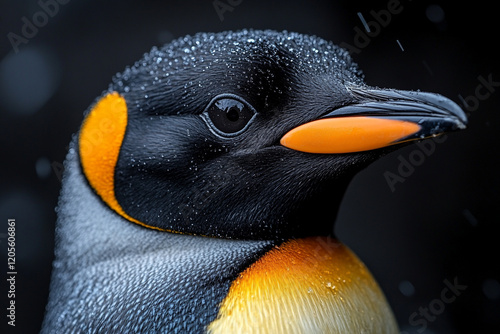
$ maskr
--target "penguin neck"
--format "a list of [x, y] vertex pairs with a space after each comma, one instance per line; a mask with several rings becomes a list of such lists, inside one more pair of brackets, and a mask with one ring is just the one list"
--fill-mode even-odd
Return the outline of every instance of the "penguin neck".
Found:
[[205, 244], [215, 243], [220, 247], [233, 247], [233, 244], [242, 243], [259, 253], [276, 243], [271, 240], [228, 240], [183, 234], [164, 232], [143, 227], [127, 220], [112, 211], [92, 190], [82, 173], [74, 143], [73, 142], [65, 161], [65, 170], [62, 188], [57, 209], [58, 217], [56, 236], [56, 261], [71, 263], [90, 264], [121, 256], [144, 254], [145, 252], [179, 248], [180, 249], [191, 243], [201, 242]]
[[288, 224], [296, 229], [293, 238], [305, 238], [313, 236], [329, 236], [333, 235], [334, 224], [344, 195], [349, 184], [353, 176], [345, 177], [340, 180], [330, 181], [324, 181], [314, 194], [298, 204], [292, 209], [288, 215]]
[[[258, 296], [273, 296], [282, 301], [276, 305], [294, 305], [293, 294], [277, 287], [281, 286], [294, 291], [301, 291], [299, 307], [292, 310], [304, 315], [296, 319], [310, 319], [320, 310], [306, 306], [311, 304], [311, 296], [328, 294], [329, 310], [333, 313], [344, 304], [343, 299], [333, 299], [332, 281], [316, 280], [322, 275], [337, 280], [335, 265], [345, 263], [345, 272], [354, 273], [353, 266], [370, 281], [359, 261], [335, 241], [318, 237], [309, 240], [298, 234], [299, 240], [290, 240], [283, 243], [272, 240], [232, 240], [175, 234], [148, 229], [126, 220], [107, 207], [91, 189], [81, 171], [74, 143], [66, 159], [63, 186], [59, 202], [56, 241], [57, 245], [48, 311], [44, 324], [47, 333], [50, 328], [61, 328], [74, 322], [89, 331], [99, 323], [106, 323], [113, 319], [109, 326], [116, 326], [120, 332], [130, 332], [134, 323], [129, 324], [118, 316], [129, 300], [148, 301], [147, 307], [153, 309], [163, 309], [166, 303], [171, 303], [171, 310], [181, 310], [191, 303], [198, 305], [205, 303], [203, 296], [211, 295], [210, 304], [198, 309], [195, 318], [203, 320], [189, 325], [189, 332], [202, 332], [201, 323], [207, 324], [216, 319], [211, 330], [216, 333], [217, 322], [225, 328], [226, 315], [231, 313], [232, 298], [240, 295], [239, 285], [243, 286], [242, 277], [251, 278], [250, 285], [257, 279], [264, 278], [264, 284], [257, 287], [264, 292]], [[338, 192], [338, 200], [333, 211], [332, 197], [325, 193], [323, 199], [305, 203], [295, 219], [301, 218], [302, 225], [309, 221], [307, 213], [313, 211], [315, 216], [330, 232], [342, 192]], [[389, 310], [375, 283], [347, 286], [343, 291], [361, 298], [372, 298], [369, 304], [377, 306], [363, 312], [363, 329], [367, 328], [372, 318], [385, 319], [368, 311], [379, 310], [390, 315]], [[116, 304], [106, 306], [106, 313], [98, 305], [102, 295], [93, 293], [102, 282], [114, 287], [109, 293], [110, 300], [116, 300]], [[159, 318], [141, 318], [144, 323], [155, 322], [159, 328], [165, 328], [184, 318], [166, 314]], [[140, 286], [146, 272], [150, 289], [129, 289], [125, 286], [115, 285], [116, 278], [122, 275], [126, 268], [128, 281], [134, 286]], [[179, 282], [198, 282], [185, 287], [190, 291], [182, 295], [176, 293]], [[265, 273], [267, 269], [272, 269], [269, 274], [282, 280], [276, 285], [268, 285]], [[251, 306], [258, 310], [269, 305], [268, 299], [257, 299]], [[280, 310], [270, 309], [256, 314], [278, 314]], [[235, 328], [249, 321], [244, 319], [226, 328]], [[316, 228], [303, 233], [311, 235], [323, 229]], [[306, 321], [300, 328], [310, 329], [311, 323]], [[330, 265], [329, 275], [322, 269], [325, 265]], [[320, 322], [330, 318], [330, 313], [325, 313]], [[62, 324], [60, 319], [73, 319]], [[91, 319], [85, 314], [96, 314]], [[355, 282], [355, 276], [346, 278]], [[252, 293], [251, 288], [242, 291]], [[74, 294], [78, 290], [85, 295]], [[331, 321], [323, 324], [330, 327]], [[294, 269], [294, 275], [287, 272]], [[336, 256], [339, 261], [331, 261]], [[216, 314], [222, 304], [221, 312]], [[99, 280], [95, 280], [97, 271]], [[66, 328], [62, 332], [71, 332]]]
[[[153, 323], [164, 332], [172, 328], [182, 328], [186, 332], [202, 332], [205, 325], [216, 318], [218, 306], [225, 296], [231, 284], [242, 271], [275, 246], [271, 241], [231, 240], [176, 234], [149, 229], [129, 221], [112, 211], [92, 190], [81, 171], [77, 153], [73, 143], [65, 161], [65, 169], [62, 189], [57, 210], [56, 245], [51, 284], [51, 291], [42, 333], [57, 332], [64, 333], [75, 332], [74, 324], [78, 324], [79, 332], [94, 332], [103, 325], [120, 333], [136, 332], [138, 328], [149, 328]], [[133, 307], [159, 312], [144, 312], [144, 316], [128, 321], [123, 312], [130, 312]], [[197, 320], [187, 324], [184, 316], [188, 306], [191, 313], [192, 305], [204, 305], [193, 310], [192, 318]], [[147, 288], [141, 287], [147, 277]], [[167, 313], [164, 305], [170, 305]], [[136, 301], [132, 306], [130, 300]], [[103, 300], [103, 290], [106, 296]]]
[[[62, 253], [61, 259], [80, 255], [82, 260], [92, 256], [99, 257], [102, 261], [102, 256], [109, 253], [119, 253], [123, 254], [140, 252], [149, 247], [157, 248], [166, 245], [170, 247], [183, 246], [182, 240], [189, 238], [201, 238], [208, 241], [216, 241], [222, 239], [206, 237], [197, 237], [184, 234], [177, 234], [152, 230], [128, 221], [107, 207], [93, 191], [84, 176], [79, 163], [76, 143], [72, 143], [65, 163], [65, 174], [58, 209], [58, 224], [57, 231], [58, 245], [56, 252]], [[298, 204], [284, 216], [285, 223], [292, 231], [271, 239], [252, 240], [248, 239], [232, 239], [232, 241], [246, 242], [256, 245], [259, 249], [268, 245], [276, 245], [290, 239], [298, 239], [313, 236], [331, 236], [335, 219], [345, 191], [352, 177], [348, 177], [344, 175], [341, 180], [323, 181], [312, 194]]]

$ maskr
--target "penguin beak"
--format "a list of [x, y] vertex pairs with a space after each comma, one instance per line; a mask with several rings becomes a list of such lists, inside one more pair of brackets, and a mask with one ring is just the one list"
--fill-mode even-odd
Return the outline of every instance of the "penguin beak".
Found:
[[313, 121], [301, 125], [291, 130], [282, 137], [280, 143], [287, 148], [308, 153], [335, 154], [359, 152], [381, 148], [400, 143], [437, 136], [450, 131], [465, 129], [467, 121], [466, 115], [456, 103], [438, 94], [421, 92], [377, 89], [372, 89], [364, 87], [348, 87], [348, 90], [359, 102], [338, 108]]

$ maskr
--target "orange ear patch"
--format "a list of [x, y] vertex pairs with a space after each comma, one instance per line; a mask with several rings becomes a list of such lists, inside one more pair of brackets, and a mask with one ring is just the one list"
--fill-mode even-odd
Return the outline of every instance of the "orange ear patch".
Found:
[[79, 151], [82, 168], [85, 175], [91, 186], [108, 206], [126, 219], [146, 227], [163, 230], [159, 228], [147, 225], [128, 215], [119, 204], [115, 196], [114, 181], [115, 170], [119, 155], [121, 146], [125, 135], [128, 117], [126, 100], [116, 92], [112, 92], [101, 98], [89, 113], [82, 126], [79, 137]]

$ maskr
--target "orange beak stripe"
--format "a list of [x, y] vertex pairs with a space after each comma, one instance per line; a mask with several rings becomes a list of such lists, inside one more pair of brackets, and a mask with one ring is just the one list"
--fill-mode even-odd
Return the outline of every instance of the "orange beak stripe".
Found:
[[293, 129], [283, 136], [280, 142], [284, 146], [291, 149], [308, 153], [331, 154], [351, 153], [376, 149], [395, 144], [407, 137], [420, 131], [421, 127], [417, 124], [411, 122], [391, 119], [359, 116], [348, 117], [326, 118], [306, 123]]

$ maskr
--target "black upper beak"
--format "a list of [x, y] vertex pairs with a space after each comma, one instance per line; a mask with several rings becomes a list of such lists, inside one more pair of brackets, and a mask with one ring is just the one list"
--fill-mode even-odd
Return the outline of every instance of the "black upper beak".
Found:
[[427, 137], [440, 134], [451, 131], [465, 129], [467, 122], [467, 117], [461, 108], [453, 101], [441, 95], [435, 93], [382, 89], [370, 89], [352, 86], [347, 88], [360, 102], [337, 109], [323, 117], [350, 116], [367, 116], [388, 118], [408, 121], [419, 124], [423, 130], [410, 137]]
[[421, 92], [383, 89], [375, 89], [367, 87], [349, 86], [348, 90], [353, 96], [356, 102], [336, 109], [324, 115], [317, 120], [298, 126], [287, 133], [281, 140], [282, 145], [300, 151], [312, 153], [348, 153], [375, 149], [403, 142], [437, 136], [446, 132], [464, 129], [467, 123], [467, 117], [460, 107], [449, 99], [438, 94]]

